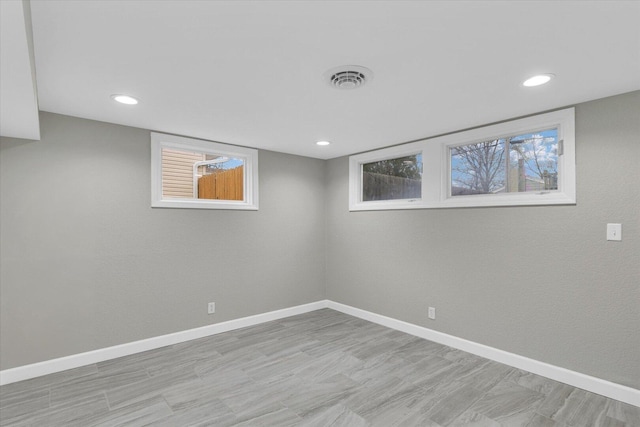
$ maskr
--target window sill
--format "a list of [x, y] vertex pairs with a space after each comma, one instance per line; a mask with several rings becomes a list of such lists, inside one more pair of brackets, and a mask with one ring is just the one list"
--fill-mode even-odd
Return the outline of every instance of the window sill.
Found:
[[258, 206], [255, 204], [250, 205], [243, 202], [225, 201], [217, 201], [219, 200], [209, 202], [201, 200], [161, 200], [152, 202], [151, 208], [167, 208], [190, 209], [212, 209], [235, 210], [258, 210]]
[[373, 202], [362, 202], [351, 205], [349, 211], [405, 210], [410, 209], [432, 209], [455, 208], [478, 207], [531, 206], [568, 205], [576, 205], [576, 199], [555, 191], [551, 193], [533, 193], [527, 194], [521, 193], [515, 194], [493, 195], [489, 196], [485, 195], [457, 196], [438, 202], [429, 202], [420, 200], [416, 200], [412, 202], [405, 200], [394, 202], [387, 201]]

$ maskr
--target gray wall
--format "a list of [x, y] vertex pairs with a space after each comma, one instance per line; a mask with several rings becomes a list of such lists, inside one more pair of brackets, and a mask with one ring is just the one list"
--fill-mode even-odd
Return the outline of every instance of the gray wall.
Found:
[[[150, 140], [149, 131], [41, 112], [42, 141], [33, 142], [2, 138], [0, 156], [0, 230], [1, 236], [0, 287], [0, 367], [4, 369], [324, 299], [325, 268], [324, 161], [264, 151], [260, 151], [260, 211], [150, 209]], [[206, 304], [215, 300], [217, 313], [207, 316]]]
[[[640, 389], [640, 91], [576, 105], [577, 206], [556, 207], [471, 208], [463, 209], [348, 212], [348, 158], [340, 158], [327, 162], [327, 298], [542, 361]], [[623, 223], [623, 242], [606, 242], [605, 233], [607, 222]], [[427, 306], [436, 306], [437, 320], [427, 320]]]

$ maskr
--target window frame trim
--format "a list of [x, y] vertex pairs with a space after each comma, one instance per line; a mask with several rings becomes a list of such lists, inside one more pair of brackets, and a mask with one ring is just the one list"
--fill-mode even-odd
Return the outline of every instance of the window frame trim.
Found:
[[[575, 107], [558, 110], [453, 133], [438, 137], [430, 138], [355, 155], [349, 157], [349, 211], [412, 209], [515, 206], [576, 205], [575, 126]], [[558, 155], [558, 189], [545, 192], [520, 192], [485, 195], [470, 195], [450, 196], [451, 166], [450, 147], [462, 146], [497, 138], [501, 135], [510, 136], [558, 127], [558, 141], [563, 143], [563, 153]], [[406, 153], [414, 154], [421, 151], [423, 168], [422, 181], [422, 199], [412, 202], [400, 200], [362, 202], [361, 181], [361, 164], [373, 161], [399, 157]]]
[[421, 206], [424, 195], [424, 179], [421, 177], [421, 198], [362, 201], [363, 171], [363, 165], [369, 163], [398, 158], [410, 155], [416, 155], [421, 154], [424, 159], [424, 154], [422, 149], [411, 144], [390, 147], [369, 152], [354, 156], [350, 156], [349, 160], [350, 204], [350, 210], [396, 209], [412, 209]]
[[[187, 137], [151, 132], [151, 208], [207, 209], [250, 210], [258, 210], [258, 150], [254, 149]], [[163, 198], [162, 193], [162, 148], [170, 148], [182, 150], [189, 150], [208, 154], [221, 155], [242, 159], [244, 163], [244, 185], [243, 192], [245, 200], [241, 201], [231, 200]]]

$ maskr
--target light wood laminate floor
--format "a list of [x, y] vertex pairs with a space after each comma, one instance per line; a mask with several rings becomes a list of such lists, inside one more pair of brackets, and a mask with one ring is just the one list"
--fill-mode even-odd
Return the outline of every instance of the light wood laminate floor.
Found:
[[640, 426], [640, 408], [616, 401], [504, 365], [327, 309], [305, 314], [0, 387], [0, 425], [5, 426], [317, 426], [581, 426]]

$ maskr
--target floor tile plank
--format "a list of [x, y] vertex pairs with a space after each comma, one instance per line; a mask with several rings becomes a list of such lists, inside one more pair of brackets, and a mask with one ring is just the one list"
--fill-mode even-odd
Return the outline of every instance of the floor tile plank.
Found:
[[619, 402], [508, 366], [328, 309], [316, 311], [99, 363], [0, 387], [0, 425], [9, 427], [44, 426], [253, 426], [313, 426], [448, 427], [452, 426], [509, 427], [640, 427], [640, 408]]

